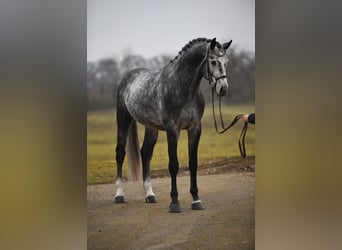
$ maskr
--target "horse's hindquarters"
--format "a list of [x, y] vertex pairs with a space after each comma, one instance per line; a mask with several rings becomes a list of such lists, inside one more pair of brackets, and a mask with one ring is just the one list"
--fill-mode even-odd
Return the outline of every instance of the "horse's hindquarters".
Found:
[[159, 83], [155, 79], [156, 73], [145, 70], [137, 74], [136, 74], [134, 78], [131, 78], [131, 82], [127, 83], [127, 86], [124, 92], [124, 99], [125, 105], [128, 111], [133, 118], [135, 120], [147, 127], [162, 129], [164, 129], [161, 112], [162, 106], [161, 88]]

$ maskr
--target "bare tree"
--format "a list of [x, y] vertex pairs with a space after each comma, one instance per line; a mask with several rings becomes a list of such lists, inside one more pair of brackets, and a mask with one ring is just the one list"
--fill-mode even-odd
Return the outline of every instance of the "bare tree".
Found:
[[95, 64], [88, 64], [87, 80], [88, 98], [88, 108], [104, 108], [113, 107], [113, 89], [117, 88], [120, 76], [120, 73], [117, 62], [114, 59], [108, 58], [101, 60]]
[[125, 73], [136, 68], [142, 68], [146, 67], [147, 64], [145, 59], [140, 55], [128, 54], [126, 54], [122, 60], [120, 64], [120, 70], [123, 75]]

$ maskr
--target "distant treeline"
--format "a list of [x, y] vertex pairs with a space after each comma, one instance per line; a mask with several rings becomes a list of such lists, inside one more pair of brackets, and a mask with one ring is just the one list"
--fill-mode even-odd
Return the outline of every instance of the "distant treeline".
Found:
[[[122, 77], [127, 71], [138, 68], [160, 69], [170, 62], [175, 56], [163, 55], [158, 56], [148, 59], [146, 59], [140, 55], [130, 54], [126, 54], [120, 61], [113, 58], [107, 58], [94, 62], [87, 62], [87, 104], [88, 110], [99, 109], [106, 109], [115, 108], [116, 102], [116, 91]], [[255, 58], [254, 53], [241, 50], [237, 50], [233, 47], [228, 50], [229, 61], [227, 71], [229, 87], [229, 94], [223, 98], [224, 102], [228, 104], [254, 104], [255, 98]], [[203, 78], [202, 82], [200, 87], [204, 95], [207, 102], [211, 100], [211, 91], [207, 81]]]

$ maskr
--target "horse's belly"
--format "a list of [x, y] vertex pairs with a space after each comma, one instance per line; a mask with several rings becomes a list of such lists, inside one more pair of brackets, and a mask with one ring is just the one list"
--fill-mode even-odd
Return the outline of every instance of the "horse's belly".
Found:
[[132, 109], [130, 110], [128, 109], [133, 118], [140, 123], [147, 127], [161, 129], [165, 128], [164, 127], [161, 119], [162, 118], [158, 116], [155, 111], [147, 109], [145, 109], [142, 107], [141, 107], [137, 109]]

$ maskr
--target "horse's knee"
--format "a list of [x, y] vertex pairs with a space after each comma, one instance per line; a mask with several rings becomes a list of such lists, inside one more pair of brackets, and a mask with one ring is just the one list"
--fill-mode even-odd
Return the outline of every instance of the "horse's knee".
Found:
[[116, 161], [120, 164], [122, 164], [123, 161], [126, 153], [125, 150], [125, 146], [123, 145], [117, 145], [116, 150]]

